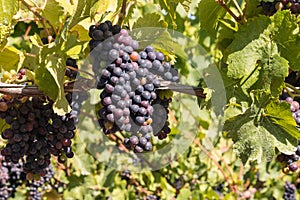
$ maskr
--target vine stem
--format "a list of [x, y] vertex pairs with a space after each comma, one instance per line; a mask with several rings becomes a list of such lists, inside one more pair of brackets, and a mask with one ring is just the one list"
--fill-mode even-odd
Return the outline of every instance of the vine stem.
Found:
[[211, 148], [215, 151], [213, 151], [216, 155], [222, 162], [229, 173], [230, 176], [233, 182], [234, 182], [234, 178], [233, 173], [227, 162], [225, 160], [220, 154], [216, 152], [216, 150], [213, 146], [210, 140], [206, 140], [210, 143], [208, 144], [214, 148]]
[[[0, 93], [5, 94], [15, 95], [32, 96], [39, 95], [37, 96], [43, 95], [43, 91], [39, 90], [37, 85], [31, 85], [33, 86], [14, 84], [8, 84], [0, 82]], [[206, 96], [203, 92], [203, 88], [199, 87], [194, 87], [185, 85], [170, 83], [168, 81], [166, 81], [161, 82], [163, 86], [156, 89], [163, 90], [168, 89], [181, 93], [197, 96], [203, 98], [207, 97]], [[79, 79], [81, 80], [72, 81], [64, 84], [64, 91], [66, 92], [70, 92], [86, 90], [92, 89], [94, 84], [94, 80], [90, 79]], [[75, 86], [76, 84], [76, 88], [72, 88]]]
[[117, 135], [113, 134], [109, 134], [109, 137], [112, 141], [117, 142], [118, 146], [119, 146], [120, 150], [122, 150], [127, 153], [129, 153], [128, 149], [122, 144], [123, 143], [118, 141], [122, 141]]
[[[288, 94], [293, 98], [295, 97], [299, 97], [300, 95], [300, 90], [295, 87], [292, 85], [288, 83], [285, 83], [285, 86], [287, 89]], [[292, 94], [288, 88], [292, 89], [295, 93], [296, 91], [296, 94]]]
[[121, 25], [122, 25], [125, 18], [126, 14], [127, 0], [123, 0], [121, 10], [119, 14], [118, 24]]
[[243, 16], [243, 13], [237, 1], [235, 0], [233, 0], [233, 2], [238, 11], [241, 16]]
[[49, 20], [46, 19], [39, 13], [34, 9], [24, 0], [20, 0], [22, 4], [26, 7], [35, 15], [40, 19], [41, 19], [43, 25], [49, 37], [50, 35], [50, 34], [46, 25], [46, 23], [50, 26], [54, 33], [55, 33], [55, 29], [49, 21]]
[[87, 71], [78, 69], [70, 66], [65, 66], [68, 68], [74, 71], [80, 72], [84, 73], [88, 75], [92, 78], [94, 78], [94, 75]]
[[249, 0], [244, 0], [246, 1], [244, 11], [242, 17], [242, 19], [245, 23], [247, 20], [246, 19], [246, 15], [248, 8], [249, 4]]
[[223, 7], [235, 20], [236, 22], [240, 22], [240, 18], [233, 13], [231, 9], [227, 6], [224, 0], [216, 0], [216, 3]]
[[213, 161], [220, 171], [224, 177], [229, 187], [232, 192], [236, 192], [234, 187], [233, 186], [230, 182], [228, 177], [221, 166], [211, 153], [204, 148], [201, 144], [198, 139], [195, 139], [194, 142], [198, 147], [200, 147], [201, 150]]

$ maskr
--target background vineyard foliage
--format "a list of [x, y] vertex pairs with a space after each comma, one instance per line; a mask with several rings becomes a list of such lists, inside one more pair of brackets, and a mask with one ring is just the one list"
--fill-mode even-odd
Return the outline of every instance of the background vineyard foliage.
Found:
[[[236, 1], [225, 1], [227, 6], [223, 7], [214, 0], [175, 0], [169, 1], [157, 0], [151, 1], [113, 0], [109, 1], [83, 0], [41, 0], [31, 1], [1, 0], [2, 9], [0, 13], [1, 28], [0, 33], [1, 50], [0, 57], [0, 65], [2, 72], [13, 69], [18, 70], [25, 67], [35, 73], [27, 74], [38, 83], [39, 89], [55, 101], [54, 109], [58, 113], [64, 113], [70, 109], [63, 93], [63, 80], [66, 58], [71, 57], [78, 60], [82, 66], [89, 53], [88, 43], [90, 39], [88, 35], [89, 26], [99, 21], [111, 20], [114, 24], [118, 23], [132, 30], [145, 27], [165, 28], [182, 33], [192, 41], [197, 41], [209, 54], [218, 68], [224, 82], [226, 97], [224, 132], [218, 132], [219, 137], [202, 143], [211, 124], [216, 121], [215, 113], [221, 113], [220, 110], [213, 110], [207, 101], [199, 101], [199, 106], [188, 100], [192, 97], [183, 95], [181, 101], [175, 101], [171, 106], [171, 122], [172, 131], [166, 143], [182, 131], [181, 110], [201, 106], [201, 111], [192, 117], [201, 124], [198, 129], [194, 129], [196, 137], [193, 143], [183, 155], [166, 167], [152, 172], [132, 173], [124, 179], [124, 171], [118, 171], [97, 160], [86, 148], [101, 137], [102, 132], [88, 133], [88, 127], [94, 126], [86, 109], [86, 116], [82, 116], [83, 125], [73, 144], [75, 156], [64, 165], [53, 162], [57, 178], [67, 185], [62, 194], [49, 190], [44, 191], [44, 197], [51, 199], [142, 199], [149, 195], [153, 194], [163, 199], [230, 199], [245, 198], [264, 199], [270, 198], [281, 199], [283, 195], [285, 180], [298, 185], [300, 181], [297, 174], [282, 174], [280, 163], [274, 161], [274, 157], [279, 151], [288, 154], [294, 153], [300, 135], [287, 103], [279, 103], [279, 96], [283, 88], [288, 88], [284, 81], [290, 70], [300, 70], [299, 31], [298, 16], [287, 11], [279, 11], [271, 16], [267, 16], [258, 0]], [[206, 87], [201, 74], [194, 63], [186, 62], [186, 58], [195, 56], [195, 48], [165, 43], [162, 51], [175, 61], [175, 65], [186, 84]], [[99, 157], [110, 160], [110, 153], [108, 149], [99, 147]], [[24, 198], [26, 192], [23, 186], [17, 190], [16, 198]], [[88, 104], [95, 104], [94, 92], [89, 92], [92, 97]], [[171, 41], [170, 35], [165, 35], [163, 41]], [[115, 146], [115, 142], [108, 141], [106, 145]], [[174, 52], [182, 52], [183, 56], [176, 56]], [[0, 140], [0, 147], [4, 146], [4, 141]], [[232, 13], [228, 13], [225, 8], [231, 9]], [[1, 120], [1, 128], [6, 125]], [[45, 39], [50, 43], [44, 46]], [[211, 96], [218, 95], [216, 90]]]

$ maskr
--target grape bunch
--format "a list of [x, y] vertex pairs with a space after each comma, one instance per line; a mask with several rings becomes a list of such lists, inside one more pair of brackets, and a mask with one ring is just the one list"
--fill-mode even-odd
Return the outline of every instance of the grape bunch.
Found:
[[260, 7], [261, 6], [265, 14], [270, 16], [274, 14], [279, 10], [289, 10], [294, 14], [299, 14], [300, 12], [300, 1], [298, 0], [274, 0], [273, 2], [267, 1], [261, 1]]
[[[118, 25], [112, 26], [111, 22], [106, 21], [98, 26], [91, 26], [89, 35], [93, 38], [90, 43], [91, 52], [91, 56], [93, 60], [93, 70], [97, 81], [96, 88], [102, 91], [100, 96], [102, 107], [98, 112], [99, 119], [99, 123], [105, 134], [111, 134], [120, 131], [124, 131], [130, 134], [124, 140], [124, 144], [127, 148], [139, 153], [152, 150], [151, 133], [159, 137], [159, 139], [164, 139], [170, 131], [166, 118], [160, 118], [155, 116], [161, 116], [158, 114], [162, 110], [165, 115], [171, 99], [158, 98], [158, 94], [161, 80], [175, 82], [179, 81], [178, 73], [165, 58], [164, 54], [155, 50], [152, 46], [148, 46], [142, 50], [138, 51], [139, 45], [137, 41], [132, 39], [127, 30], [121, 29]], [[154, 109], [154, 104], [163, 104], [161, 106]], [[160, 126], [161, 122], [165, 123]]]
[[26, 178], [26, 174], [23, 169], [24, 165], [23, 161], [17, 162], [19, 163], [6, 162], [3, 156], [0, 156], [0, 176], [1, 180], [0, 185], [0, 198], [1, 200], [5, 200], [9, 198], [15, 198], [15, 193], [18, 187], [24, 184], [26, 184], [26, 186], [29, 192], [29, 195], [30, 199], [34, 200], [34, 199], [38, 200], [42, 199], [42, 195], [41, 190], [45, 189], [47, 184], [51, 184], [51, 181], [54, 177], [54, 172], [51, 164], [46, 169], [45, 177], [41, 177], [37, 180], [27, 180]]
[[4, 71], [3, 74], [1, 81], [1, 82], [6, 83], [21, 83], [25, 81], [26, 81], [27, 77], [26, 76], [26, 69], [23, 68], [21, 69], [17, 72], [17, 71], [13, 69], [9, 71]]
[[25, 172], [27, 172], [27, 179], [33, 179], [33, 174], [45, 175], [45, 169], [49, 166], [50, 162], [51, 154], [58, 157], [59, 162], [64, 163], [67, 157], [73, 157], [73, 154], [71, 146], [71, 139], [74, 137], [75, 123], [71, 115], [60, 116], [54, 113], [52, 106], [54, 105], [52, 101], [42, 97], [33, 97], [29, 98], [25, 97], [25, 99], [18, 100], [14, 100], [15, 104], [10, 106], [5, 112], [0, 112], [0, 117], [6, 121], [6, 123], [11, 126], [3, 131], [1, 135], [3, 139], [7, 140], [7, 144], [1, 151], [2, 154], [7, 162], [18, 163], [21, 158], [25, 157], [25, 162], [23, 167]]
[[284, 187], [285, 191], [283, 197], [284, 200], [296, 200], [296, 198], [295, 193], [296, 189], [295, 185], [292, 184], [288, 182], [286, 182]]
[[[4, 166], [3, 166], [1, 162], [0, 169], [0, 199], [3, 200], [8, 199], [9, 195], [9, 186], [8, 188], [9, 182], [9, 173], [8, 169]], [[2, 160], [2, 156], [0, 156], [0, 160]]]
[[[289, 171], [294, 172], [298, 170], [298, 166], [296, 162], [299, 160], [300, 152], [300, 139], [298, 142], [298, 146], [296, 151], [295, 154], [289, 155], [282, 153], [277, 156], [277, 161], [283, 163], [287, 166]], [[290, 109], [292, 113], [292, 115], [296, 122], [299, 127], [300, 123], [300, 113], [299, 104], [298, 102], [293, 100], [291, 97], [288, 97], [283, 100], [290, 104]]]
[[[18, 163], [20, 159], [24, 159], [24, 170], [27, 174], [27, 178], [31, 180], [37, 175], [43, 176], [47, 167], [50, 163], [51, 155], [57, 156], [59, 163], [64, 163], [67, 158], [72, 158], [74, 155], [71, 145], [75, 134], [76, 125], [78, 122], [78, 117], [82, 104], [88, 97], [88, 94], [85, 90], [80, 92], [70, 92], [66, 94], [66, 98], [73, 111], [62, 116], [54, 113], [53, 106], [54, 102], [47, 97], [43, 96], [23, 97], [15, 98], [9, 95], [3, 94], [0, 100], [0, 116], [10, 127], [3, 130], [1, 134], [2, 138], [8, 142], [1, 152], [7, 162]], [[68, 58], [65, 65], [73, 68], [66, 68], [65, 75], [71, 79], [80, 78], [78, 75], [76, 60]], [[4, 76], [2, 80], [11, 83], [18, 77], [24, 76], [26, 72], [26, 69], [21, 69], [18, 73], [11, 71]]]
[[[74, 70], [74, 69], [79, 69], [78, 68], [78, 65], [76, 64], [76, 60], [71, 58], [67, 58], [66, 63], [67, 68], [66, 69], [65, 75], [70, 78], [73, 79], [75, 79], [78, 74], [78, 71]], [[72, 67], [73, 69], [69, 68], [70, 67]]]
[[52, 183], [51, 182], [51, 180], [54, 176], [54, 172], [52, 168], [52, 165], [49, 165], [46, 169], [46, 174], [38, 180], [27, 181], [26, 185], [29, 191], [29, 195], [31, 200], [41, 200], [42, 198], [42, 190], [46, 188], [46, 184]]
[[127, 169], [123, 171], [122, 171], [120, 175], [120, 176], [122, 180], [126, 180], [128, 183], [129, 179], [130, 181], [131, 171]]
[[159, 200], [160, 198], [155, 195], [151, 194], [152, 195], [147, 195], [146, 198], [146, 200]]
[[6, 168], [9, 175], [8, 184], [9, 189], [10, 197], [15, 197], [15, 193], [18, 186], [22, 185], [23, 181], [26, 179], [26, 175], [23, 171], [23, 166], [20, 162], [16, 164], [4, 162], [2, 162], [2, 166]]
[[98, 25], [94, 25], [90, 26], [89, 31], [89, 35], [92, 39], [89, 43], [90, 49], [91, 47], [91, 51], [100, 44], [104, 41], [112, 36], [117, 34], [120, 33], [121, 29], [121, 27], [117, 25], [111, 25], [113, 24], [109, 21], [105, 21], [105, 22]]

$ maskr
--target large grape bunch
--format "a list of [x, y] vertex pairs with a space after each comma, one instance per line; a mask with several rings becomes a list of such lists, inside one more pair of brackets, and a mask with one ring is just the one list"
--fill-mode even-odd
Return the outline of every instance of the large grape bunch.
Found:
[[2, 138], [9, 141], [1, 152], [7, 162], [18, 163], [21, 158], [25, 157], [24, 169], [28, 174], [28, 178], [34, 174], [44, 175], [45, 170], [50, 163], [51, 154], [58, 156], [58, 160], [63, 163], [65, 161], [65, 157], [72, 157], [73, 153], [71, 149], [71, 140], [74, 136], [75, 125], [73, 120], [67, 116], [62, 117], [54, 113], [52, 107], [52, 101], [38, 97], [32, 97], [25, 100], [21, 99], [21, 100], [14, 99], [14, 105], [9, 108], [6, 112], [0, 112], [0, 117], [2, 118], [11, 126], [2, 132]]
[[300, 12], [300, 1], [298, 0], [274, 0], [273, 2], [267, 1], [261, 1], [261, 6], [263, 10], [266, 15], [272, 15], [278, 11], [279, 10], [289, 10], [294, 14], [299, 14]]
[[[5, 157], [6, 162], [18, 163], [20, 159], [24, 158], [24, 170], [27, 174], [27, 179], [32, 180], [35, 175], [43, 176], [46, 174], [46, 170], [50, 163], [51, 155], [57, 156], [59, 163], [64, 163], [67, 158], [72, 158], [74, 154], [71, 146], [73, 138], [75, 134], [76, 125], [78, 122], [78, 115], [81, 107], [81, 103], [88, 98], [87, 92], [82, 92], [74, 94], [70, 93], [65, 95], [72, 108], [72, 111], [62, 116], [54, 113], [53, 106], [53, 101], [47, 97], [43, 96], [39, 96], [16, 98], [4, 94], [0, 100], [0, 117], [10, 126], [1, 132], [2, 139], [7, 140], [6, 146], [1, 150], [1, 154]], [[77, 75], [77, 71], [71, 70], [66, 72], [66, 75], [72, 78]], [[72, 60], [71, 60], [74, 68], [76, 68], [76, 63]], [[66, 64], [68, 65], [69, 59], [68, 59]]]
[[166, 121], [170, 97], [166, 98], [162, 95], [158, 96], [159, 88], [162, 80], [173, 82], [179, 82], [178, 72], [165, 59], [164, 54], [155, 50], [152, 46], [148, 46], [140, 51], [138, 42], [132, 39], [127, 30], [121, 28], [117, 25], [112, 26], [111, 22], [107, 21], [97, 26], [91, 26], [89, 35], [93, 38], [90, 42], [91, 56], [93, 59], [93, 69], [97, 83], [96, 88], [102, 91], [100, 97], [103, 107], [98, 111], [99, 119], [99, 123], [105, 134], [110, 134], [119, 131], [125, 131], [129, 135], [123, 140], [126, 147], [133, 150], [138, 153], [152, 150], [151, 133], [163, 140], [170, 131], [169, 125]]

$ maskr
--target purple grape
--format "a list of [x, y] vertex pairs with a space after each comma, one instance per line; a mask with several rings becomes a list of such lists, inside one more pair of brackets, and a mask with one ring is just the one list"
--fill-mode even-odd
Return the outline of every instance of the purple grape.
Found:
[[291, 165], [288, 165], [289, 170], [293, 172], [297, 171], [298, 167], [297, 164], [293, 163], [289, 164]]

